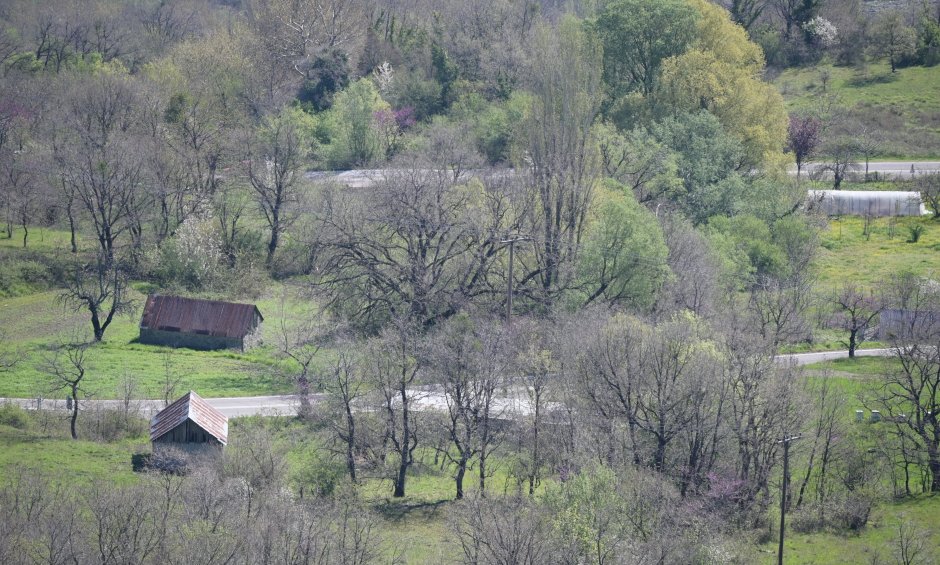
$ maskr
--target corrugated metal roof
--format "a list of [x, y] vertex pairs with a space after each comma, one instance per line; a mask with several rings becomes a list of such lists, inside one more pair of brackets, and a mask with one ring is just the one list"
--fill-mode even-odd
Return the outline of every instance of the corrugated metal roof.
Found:
[[141, 322], [141, 327], [155, 330], [172, 331], [222, 337], [241, 338], [250, 333], [255, 328], [255, 315], [262, 321], [263, 318], [255, 305], [195, 299], [172, 296], [150, 295], [147, 300]]
[[191, 391], [158, 413], [151, 419], [150, 434], [151, 441], [155, 441], [187, 420], [191, 420], [223, 444], [227, 444], [228, 419], [197, 394]]

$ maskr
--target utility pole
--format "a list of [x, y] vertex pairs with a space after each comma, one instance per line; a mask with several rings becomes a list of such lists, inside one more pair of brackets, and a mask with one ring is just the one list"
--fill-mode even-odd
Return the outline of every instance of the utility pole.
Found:
[[786, 507], [787, 485], [789, 478], [789, 454], [790, 442], [801, 439], [802, 435], [785, 437], [777, 442], [782, 444], [784, 449], [783, 460], [783, 475], [781, 489], [780, 516], [780, 525], [778, 555], [778, 565], [783, 565], [784, 538], [785, 534], [785, 519]]
[[509, 262], [507, 286], [507, 312], [506, 316], [507, 324], [507, 328], [511, 328], [512, 318], [513, 281], [514, 246], [515, 242], [526, 241], [530, 241], [531, 237], [524, 235], [514, 235], [499, 241], [504, 244], [509, 244]]

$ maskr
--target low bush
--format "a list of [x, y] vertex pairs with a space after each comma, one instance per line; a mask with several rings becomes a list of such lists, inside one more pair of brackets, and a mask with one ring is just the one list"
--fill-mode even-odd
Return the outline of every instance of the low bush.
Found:
[[19, 429], [25, 429], [29, 426], [30, 418], [26, 410], [15, 404], [6, 403], [0, 405], [0, 425], [4, 425]]

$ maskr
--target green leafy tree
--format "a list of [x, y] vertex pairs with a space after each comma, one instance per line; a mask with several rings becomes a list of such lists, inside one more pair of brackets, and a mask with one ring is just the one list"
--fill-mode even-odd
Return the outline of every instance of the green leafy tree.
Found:
[[874, 44], [877, 54], [887, 58], [892, 72], [896, 72], [898, 66], [906, 60], [911, 58], [915, 55], [917, 48], [917, 35], [914, 29], [906, 25], [898, 12], [892, 11], [879, 18], [875, 25], [875, 39]]
[[380, 96], [372, 81], [368, 79], [361, 79], [351, 84], [347, 89], [336, 94], [329, 118], [333, 135], [328, 152], [330, 166], [338, 168], [367, 165], [380, 154], [381, 141], [373, 123], [375, 112], [389, 109], [389, 105]]
[[748, 185], [738, 172], [744, 161], [744, 152], [740, 142], [725, 132], [717, 118], [709, 112], [703, 111], [666, 119], [654, 126], [653, 133], [660, 142], [673, 149], [678, 154], [678, 173], [684, 186], [672, 199], [694, 223], [701, 224], [714, 215], [728, 215], [740, 208]]
[[653, 92], [661, 64], [665, 59], [682, 54], [694, 40], [698, 15], [695, 9], [685, 0], [619, 0], [609, 4], [596, 20], [594, 27], [604, 47], [603, 66], [604, 79], [611, 97], [611, 105], [608, 112], [622, 128], [629, 126], [629, 116], [636, 113], [630, 107]]
[[609, 303], [621, 303], [642, 307], [650, 304], [668, 274], [666, 262], [668, 251], [659, 225], [654, 215], [638, 203], [628, 188], [614, 182], [609, 182], [597, 192], [591, 222], [587, 230], [579, 266], [585, 305], [601, 299]]

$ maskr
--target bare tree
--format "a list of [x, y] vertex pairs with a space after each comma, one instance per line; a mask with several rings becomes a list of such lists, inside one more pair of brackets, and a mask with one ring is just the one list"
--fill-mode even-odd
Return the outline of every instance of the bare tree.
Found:
[[755, 286], [751, 289], [747, 309], [753, 318], [757, 329], [762, 339], [769, 340], [775, 348], [781, 344], [804, 338], [810, 333], [805, 317], [807, 310], [812, 304], [813, 300], [811, 275], [804, 271], [798, 271], [790, 280], [767, 276], [761, 276]]
[[478, 499], [465, 501], [456, 507], [450, 519], [451, 527], [459, 542], [463, 553], [463, 562], [469, 565], [488, 563], [504, 565], [533, 565], [553, 561], [553, 555], [548, 522], [542, 515], [537, 504], [522, 497], [496, 500]]
[[328, 398], [327, 402], [333, 405], [333, 412], [337, 414], [332, 423], [334, 432], [343, 444], [345, 462], [350, 479], [353, 483], [357, 483], [356, 455], [360, 448], [360, 437], [361, 431], [357, 432], [357, 418], [354, 412], [354, 405], [367, 394], [367, 383], [362, 373], [365, 363], [361, 351], [357, 350], [364, 344], [341, 342], [339, 350], [335, 354], [333, 362], [324, 372], [323, 385]]
[[764, 10], [769, 3], [769, 0], [730, 0], [729, 11], [733, 20], [748, 30], [761, 18]]
[[70, 430], [72, 439], [78, 439], [76, 424], [79, 412], [79, 393], [86, 394], [83, 382], [86, 376], [87, 368], [87, 354], [90, 348], [90, 343], [63, 343], [56, 346], [50, 355], [45, 359], [43, 370], [52, 377], [52, 391], [67, 390], [71, 405]]
[[932, 285], [922, 282], [905, 289], [903, 300], [902, 319], [890, 331], [892, 348], [897, 365], [883, 374], [879, 391], [875, 396], [875, 403], [880, 406], [885, 417], [898, 422], [898, 431], [911, 445], [911, 449], [922, 456], [927, 474], [925, 481], [931, 492], [940, 492], [940, 392], [940, 318], [937, 314], [940, 296]]
[[139, 211], [148, 205], [147, 194], [142, 190], [143, 169], [136, 128], [136, 97], [131, 85], [121, 78], [106, 75], [94, 80], [88, 79], [77, 85], [67, 102], [64, 117], [73, 138], [59, 145], [57, 158], [60, 164], [62, 177], [90, 217], [101, 252], [109, 263], [114, 260], [117, 240], [121, 235], [134, 227], [133, 219], [140, 216]]
[[380, 323], [386, 319], [405, 316], [424, 326], [454, 314], [470, 299], [503, 293], [491, 279], [506, 246], [499, 242], [508, 230], [519, 225], [519, 208], [513, 198], [514, 185], [499, 178], [483, 178], [481, 187], [466, 177], [455, 183], [452, 174], [433, 158], [406, 154], [386, 179], [371, 187], [323, 187], [317, 216], [315, 245], [319, 252], [317, 287], [326, 292], [331, 305], [344, 317], [366, 324]]
[[12, 341], [5, 330], [0, 329], [0, 344], [3, 344], [3, 348], [0, 351], [0, 373], [6, 372], [15, 368], [17, 364], [21, 362], [25, 358], [25, 354], [17, 348], [10, 345]]
[[359, 1], [339, 0], [254, 0], [248, 6], [249, 16], [260, 36], [265, 39], [265, 46], [272, 56], [306, 78], [311, 60], [319, 53], [336, 48], [349, 49], [363, 31], [364, 6]]
[[267, 251], [266, 264], [270, 267], [281, 236], [295, 218], [296, 212], [293, 208], [298, 198], [298, 182], [302, 175], [302, 168], [309, 153], [309, 132], [305, 132], [298, 121], [303, 118], [303, 113], [285, 111], [281, 115], [270, 118], [261, 127], [255, 139], [250, 142], [246, 152], [246, 173], [270, 232]]
[[381, 396], [381, 409], [385, 414], [386, 420], [385, 441], [389, 442], [397, 458], [397, 467], [393, 480], [394, 488], [393, 497], [405, 497], [408, 470], [414, 462], [414, 452], [419, 444], [419, 427], [414, 406], [416, 391], [412, 388], [416, 383], [425, 363], [421, 339], [415, 327], [407, 321], [394, 320], [379, 338], [375, 338], [370, 345], [369, 356], [369, 371], [376, 381], [375, 386]]
[[893, 545], [893, 555], [896, 565], [919, 565], [928, 563], [930, 559], [928, 555], [930, 551], [928, 544], [929, 532], [924, 530], [906, 516], [901, 515]]
[[940, 218], [940, 174], [930, 174], [928, 175], [918, 176], [915, 180], [915, 185], [921, 194], [923, 198], [928, 204], [933, 214], [934, 219]]
[[834, 445], [842, 431], [839, 416], [845, 406], [845, 399], [839, 396], [830, 379], [822, 378], [817, 385], [811, 387], [809, 397], [813, 401], [812, 434], [812, 442], [806, 465], [806, 472], [800, 484], [795, 504], [798, 509], [803, 503], [811, 479], [815, 478], [814, 485], [815, 499], [819, 504], [821, 522], [826, 519], [821, 513], [825, 510], [831, 477], [831, 466], [835, 457]]
[[538, 280], [537, 298], [550, 303], [558, 291], [570, 283], [570, 264], [576, 258], [586, 222], [586, 215], [592, 199], [594, 183], [599, 172], [599, 160], [591, 142], [591, 128], [600, 109], [602, 82], [600, 47], [591, 36], [570, 22], [555, 29], [541, 28], [535, 36], [535, 56], [530, 69], [535, 105], [527, 123], [527, 163], [532, 179], [532, 233], [537, 234], [534, 263], [522, 277], [523, 281]]
[[855, 162], [855, 158], [859, 152], [858, 146], [855, 140], [846, 138], [840, 138], [827, 143], [823, 146], [822, 151], [825, 160], [823, 165], [820, 170], [832, 174], [833, 180], [833, 189], [839, 190], [847, 175], [859, 167]]
[[836, 309], [839, 326], [849, 333], [847, 344], [849, 358], [854, 358], [857, 349], [864, 340], [866, 331], [874, 319], [880, 314], [882, 307], [878, 298], [872, 292], [866, 293], [851, 283], [846, 283], [839, 292], [831, 299]]
[[115, 316], [132, 310], [134, 303], [127, 295], [129, 283], [125, 269], [116, 260], [101, 253], [92, 265], [79, 265], [74, 268], [65, 283], [66, 287], [58, 297], [61, 303], [78, 311], [87, 310], [90, 315], [94, 339], [97, 343], [102, 340], [105, 332], [112, 322]]
[[473, 320], [465, 313], [447, 321], [436, 337], [430, 356], [433, 369], [440, 378], [447, 406], [446, 431], [456, 452], [445, 450], [444, 455], [456, 466], [455, 483], [457, 500], [464, 497], [464, 479], [472, 458], [478, 458], [480, 494], [484, 496], [487, 474], [487, 460], [494, 446], [495, 435], [494, 422], [494, 404], [506, 370], [503, 343], [507, 338], [499, 325]]
[[286, 298], [281, 299], [277, 342], [278, 354], [292, 365], [284, 369], [294, 384], [300, 401], [299, 414], [303, 417], [309, 417], [311, 413], [310, 395], [311, 389], [311, 381], [315, 379], [315, 367], [314, 363], [332, 330], [332, 326], [317, 315], [308, 314], [300, 320], [291, 320], [286, 310]]
[[547, 441], [543, 437], [548, 405], [553, 382], [558, 378], [561, 362], [553, 351], [550, 330], [531, 321], [517, 330], [516, 338], [518, 355], [515, 361], [516, 371], [526, 394], [524, 408], [517, 421], [523, 426], [524, 446], [525, 453], [521, 464], [523, 476], [518, 477], [528, 483], [528, 495], [534, 497], [535, 489], [540, 486], [546, 458], [545, 454]]

